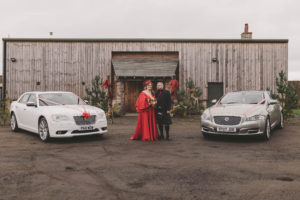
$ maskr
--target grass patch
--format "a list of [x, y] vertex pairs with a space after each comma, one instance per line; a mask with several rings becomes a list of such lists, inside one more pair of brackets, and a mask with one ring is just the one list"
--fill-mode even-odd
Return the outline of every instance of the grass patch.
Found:
[[296, 109], [291, 110], [293, 111], [293, 114], [298, 115], [300, 115], [300, 108]]

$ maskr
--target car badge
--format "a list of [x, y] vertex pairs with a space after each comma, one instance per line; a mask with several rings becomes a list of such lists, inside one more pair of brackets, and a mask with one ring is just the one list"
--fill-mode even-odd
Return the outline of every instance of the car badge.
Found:
[[224, 119], [227, 123], [229, 121], [229, 117], [225, 117]]

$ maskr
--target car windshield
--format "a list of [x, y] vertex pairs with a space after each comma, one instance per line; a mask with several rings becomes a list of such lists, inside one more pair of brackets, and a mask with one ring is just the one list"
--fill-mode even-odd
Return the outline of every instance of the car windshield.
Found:
[[72, 105], [85, 104], [83, 100], [82, 100], [76, 95], [72, 93], [46, 93], [44, 94], [40, 94], [39, 97], [39, 102], [40, 106], [47, 106], [64, 105]]
[[260, 102], [264, 99], [263, 92], [255, 91], [246, 91], [244, 92], [232, 92], [227, 94], [221, 99], [220, 103], [223, 104], [256, 104]]

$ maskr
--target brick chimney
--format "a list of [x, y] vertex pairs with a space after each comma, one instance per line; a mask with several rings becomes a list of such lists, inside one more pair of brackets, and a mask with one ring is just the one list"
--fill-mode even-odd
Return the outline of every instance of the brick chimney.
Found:
[[241, 34], [241, 39], [252, 39], [252, 32], [248, 32], [248, 24], [245, 24], [244, 32]]

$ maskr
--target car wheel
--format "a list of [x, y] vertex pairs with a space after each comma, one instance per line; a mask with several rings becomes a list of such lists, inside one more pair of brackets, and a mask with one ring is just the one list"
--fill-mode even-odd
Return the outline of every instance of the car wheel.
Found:
[[270, 120], [268, 117], [265, 124], [265, 129], [263, 135], [263, 139], [267, 141], [268, 140], [269, 140], [271, 136], [271, 131]]
[[38, 130], [40, 138], [43, 142], [45, 142], [49, 141], [50, 137], [49, 135], [49, 131], [48, 124], [45, 118], [41, 118], [39, 122]]
[[280, 114], [280, 122], [277, 127], [280, 129], [283, 129], [284, 127], [284, 121], [282, 111]]
[[17, 121], [16, 117], [14, 113], [12, 113], [10, 118], [10, 122], [11, 130], [15, 132], [17, 132], [19, 130]]

